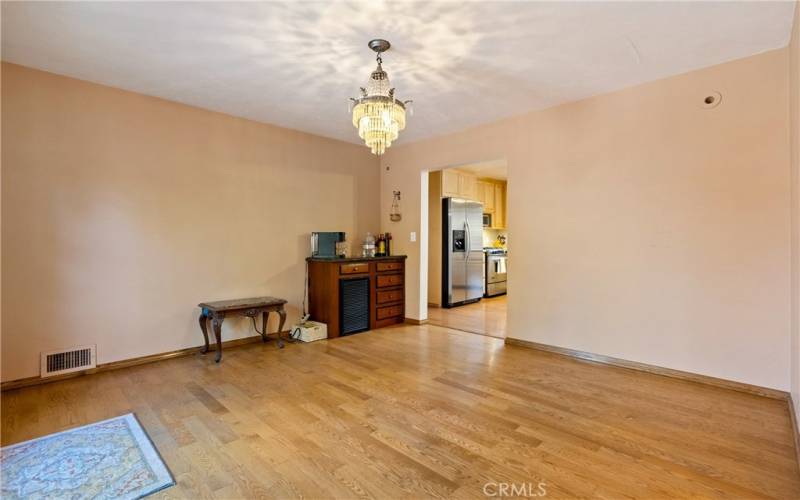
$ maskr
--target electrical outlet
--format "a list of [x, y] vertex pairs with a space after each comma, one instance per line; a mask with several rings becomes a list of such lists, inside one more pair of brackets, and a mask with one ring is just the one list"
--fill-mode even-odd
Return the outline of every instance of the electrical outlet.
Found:
[[410, 235], [410, 241], [412, 242], [416, 242], [417, 238], [417, 233], [415, 232], [411, 232]]

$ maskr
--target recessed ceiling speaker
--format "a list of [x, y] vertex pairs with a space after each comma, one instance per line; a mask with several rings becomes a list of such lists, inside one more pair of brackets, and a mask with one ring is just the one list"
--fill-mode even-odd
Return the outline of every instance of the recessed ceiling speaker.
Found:
[[722, 95], [717, 91], [713, 91], [706, 95], [703, 99], [701, 104], [703, 108], [709, 109], [717, 107], [720, 103], [722, 99]]

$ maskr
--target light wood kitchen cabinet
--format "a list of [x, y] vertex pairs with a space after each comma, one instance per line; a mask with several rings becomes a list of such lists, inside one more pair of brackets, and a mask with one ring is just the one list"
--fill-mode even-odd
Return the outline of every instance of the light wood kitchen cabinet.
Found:
[[472, 200], [477, 200], [477, 180], [476, 176], [454, 170], [447, 169], [441, 172], [441, 189], [442, 197], [454, 197]]
[[498, 229], [506, 229], [506, 190], [507, 186], [506, 182], [499, 182], [494, 184], [494, 199], [495, 209], [492, 218], [492, 227]]
[[495, 183], [490, 181], [478, 180], [477, 183], [477, 200], [483, 204], [485, 213], [494, 213], [495, 209]]
[[459, 197], [460, 179], [460, 173], [452, 170], [445, 170], [441, 172], [441, 185], [442, 197]]
[[467, 174], [459, 173], [459, 193], [460, 197], [465, 199], [472, 200], [477, 200], [477, 177]]
[[477, 200], [484, 205], [484, 213], [492, 214], [492, 222], [491, 227], [494, 229], [505, 229], [507, 224], [506, 217], [506, 192], [507, 184], [505, 181], [494, 179], [479, 179], [477, 182]]

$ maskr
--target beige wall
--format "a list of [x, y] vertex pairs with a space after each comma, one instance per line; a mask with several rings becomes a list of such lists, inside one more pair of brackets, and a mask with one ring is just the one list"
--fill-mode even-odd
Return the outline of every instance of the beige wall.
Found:
[[[508, 232], [510, 244], [508, 336], [786, 390], [790, 387], [790, 183], [788, 125], [788, 50], [782, 49], [426, 141], [392, 147], [382, 159], [381, 182], [382, 229], [394, 232], [398, 250], [408, 254], [407, 317], [425, 318], [425, 308], [414, 309], [420, 288], [419, 244], [410, 242], [407, 233], [419, 230], [420, 171], [504, 158], [508, 165]], [[401, 223], [390, 223], [386, 215], [393, 190], [402, 189], [407, 208]], [[721, 106], [708, 110], [700, 106], [705, 96], [715, 89], [724, 95]]]
[[[308, 234], [314, 230], [343, 230], [353, 242], [362, 240], [365, 231], [378, 231], [379, 172], [377, 159], [361, 147], [8, 64], [2, 64], [2, 381], [38, 375], [40, 351], [97, 343], [100, 363], [200, 345], [197, 302], [267, 294], [287, 298], [290, 305], [289, 324], [297, 318], [303, 291], [304, 260], [308, 252]], [[245, 320], [226, 320], [223, 339], [253, 334]]]
[[792, 250], [792, 304], [791, 385], [791, 391], [797, 415], [800, 415], [800, 2], [796, 2], [792, 36], [789, 48], [789, 55], [790, 75], [789, 79], [791, 164], [793, 193]]

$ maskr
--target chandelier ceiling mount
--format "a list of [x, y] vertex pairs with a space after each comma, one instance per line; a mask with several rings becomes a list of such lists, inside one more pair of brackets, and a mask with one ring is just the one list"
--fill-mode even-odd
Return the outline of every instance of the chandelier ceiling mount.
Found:
[[391, 48], [391, 44], [387, 40], [379, 39], [372, 39], [368, 44], [369, 48], [378, 53], [378, 57], [380, 57], [380, 53], [387, 51]]

